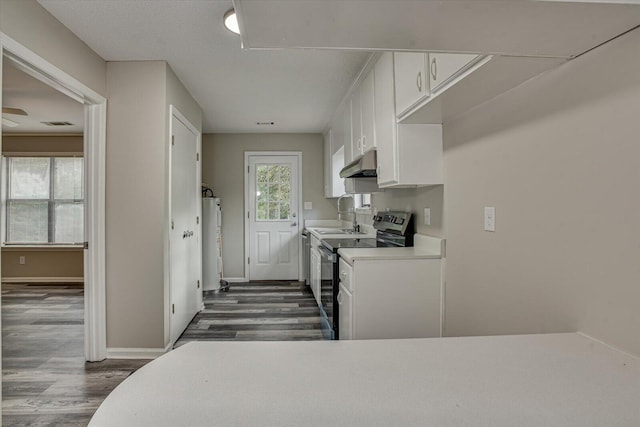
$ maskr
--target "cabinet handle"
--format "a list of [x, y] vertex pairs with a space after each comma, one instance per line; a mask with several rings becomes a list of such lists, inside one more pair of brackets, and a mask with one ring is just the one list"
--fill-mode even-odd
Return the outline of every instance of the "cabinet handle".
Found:
[[339, 291], [338, 295], [337, 296], [337, 300], [340, 306], [341, 304], [342, 306], [343, 300], [343, 296], [342, 291]]
[[362, 139], [361, 145], [363, 152], [366, 145], [366, 136], [363, 136]]
[[421, 71], [419, 71], [417, 75], [417, 77], [416, 81], [417, 87], [419, 92], [422, 92], [422, 78]]
[[342, 271], [344, 272], [341, 272], [341, 276], [344, 277], [348, 276], [347, 275], [346, 271]]
[[436, 80], [437, 76], [437, 65], [436, 58], [433, 58], [431, 62], [431, 73], [433, 80]]

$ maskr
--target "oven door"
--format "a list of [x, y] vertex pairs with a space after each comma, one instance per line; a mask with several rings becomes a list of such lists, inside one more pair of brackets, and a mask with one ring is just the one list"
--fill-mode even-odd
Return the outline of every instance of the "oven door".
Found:
[[335, 304], [335, 295], [336, 283], [334, 280], [337, 269], [337, 255], [322, 245], [318, 245], [318, 249], [321, 256], [321, 285], [320, 289], [321, 301], [321, 310], [326, 322], [324, 322], [323, 335], [328, 339], [338, 339], [337, 330], [338, 332], [338, 326], [336, 322], [337, 312], [337, 304]]

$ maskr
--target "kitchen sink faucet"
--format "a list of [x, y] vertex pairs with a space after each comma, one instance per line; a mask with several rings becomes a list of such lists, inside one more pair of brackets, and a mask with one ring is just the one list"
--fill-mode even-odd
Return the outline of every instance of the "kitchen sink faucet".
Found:
[[[358, 223], [357, 222], [355, 208], [355, 200], [352, 194], [344, 194], [339, 197], [337, 202], [338, 218], [340, 220], [342, 220], [342, 214], [347, 213], [351, 213], [352, 215], [353, 233], [358, 232], [360, 231], [360, 227]], [[346, 211], [341, 211], [340, 207], [340, 203], [342, 199], [348, 197], [352, 199], [354, 205], [353, 210], [354, 211], [349, 212], [348, 210]]]

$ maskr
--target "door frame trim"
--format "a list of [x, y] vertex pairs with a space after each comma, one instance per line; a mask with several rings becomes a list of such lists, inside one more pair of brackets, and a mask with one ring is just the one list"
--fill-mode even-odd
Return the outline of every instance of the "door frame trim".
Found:
[[85, 208], [85, 237], [89, 247], [84, 250], [84, 355], [87, 361], [101, 361], [107, 357], [106, 336], [106, 303], [105, 226], [106, 206], [105, 202], [106, 128], [107, 100], [101, 95], [4, 33], [0, 32], [0, 82], [2, 78], [1, 67], [3, 59], [8, 59], [20, 70], [83, 104], [85, 121], [84, 139], [85, 185], [86, 191], [84, 204]]
[[[293, 156], [297, 157], [298, 167], [298, 204], [297, 209], [298, 215], [297, 228], [298, 240], [299, 238], [302, 224], [304, 220], [302, 210], [303, 203], [302, 198], [302, 151], [245, 151], [244, 156], [244, 170], [247, 171], [244, 175], [244, 204], [243, 208], [244, 233], [245, 237], [244, 242], [244, 276], [247, 282], [251, 280], [248, 260], [250, 255], [250, 223], [248, 216], [244, 216], [244, 212], [249, 212], [250, 201], [249, 197], [249, 159], [253, 156]], [[301, 246], [299, 243], [298, 248], [298, 280], [300, 280], [301, 270]]]
[[[165, 232], [165, 262], [164, 275], [165, 279], [164, 306], [165, 317], [164, 322], [164, 340], [170, 348], [179, 337], [171, 337], [171, 303], [172, 299], [171, 272], [171, 246], [172, 184], [173, 173], [172, 168], [172, 137], [174, 132], [173, 125], [173, 119], [174, 117], [184, 125], [196, 136], [196, 152], [198, 156], [196, 163], [196, 178], [197, 186], [194, 190], [196, 193], [196, 210], [200, 220], [195, 231], [199, 246], [198, 279], [202, 285], [202, 259], [201, 255], [202, 251], [202, 203], [200, 190], [202, 163], [202, 133], [181, 113], [177, 107], [172, 104], [169, 107], [169, 136], [167, 139], [167, 155], [168, 163], [167, 168], [168, 172], [166, 213]], [[198, 292], [198, 308], [200, 311], [203, 307], [202, 292]]]

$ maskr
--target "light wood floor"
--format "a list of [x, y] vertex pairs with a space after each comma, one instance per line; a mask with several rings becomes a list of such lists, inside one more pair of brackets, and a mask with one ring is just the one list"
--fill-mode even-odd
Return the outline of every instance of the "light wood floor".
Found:
[[86, 426], [98, 406], [115, 387], [134, 371], [148, 362], [148, 360], [110, 360], [90, 364], [84, 361], [83, 298], [83, 288], [79, 286], [37, 285], [13, 285], [2, 284], [2, 426], [35, 425]]
[[205, 309], [197, 315], [173, 347], [177, 347], [189, 341], [202, 340], [270, 341], [311, 340], [319, 340], [323, 339], [320, 327], [320, 313], [316, 302], [309, 288], [300, 282], [282, 281], [260, 281], [262, 282], [232, 283], [226, 292], [204, 292]]

